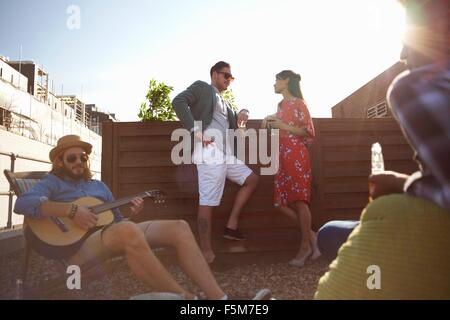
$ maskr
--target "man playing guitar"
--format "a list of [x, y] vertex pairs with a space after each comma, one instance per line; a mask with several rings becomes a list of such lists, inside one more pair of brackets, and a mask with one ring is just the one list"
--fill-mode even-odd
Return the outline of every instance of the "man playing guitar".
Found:
[[[67, 257], [70, 264], [81, 265], [89, 261], [97, 259], [114, 252], [120, 252], [125, 255], [128, 265], [135, 276], [149, 285], [157, 291], [177, 293], [188, 299], [194, 299], [195, 295], [181, 287], [166, 269], [151, 249], [152, 247], [169, 246], [174, 247], [181, 267], [200, 288], [208, 299], [227, 299], [227, 296], [219, 286], [213, 275], [198, 246], [189, 225], [183, 220], [158, 220], [136, 223], [125, 220], [118, 209], [113, 209], [113, 222], [103, 227], [97, 227], [99, 217], [87, 207], [72, 202], [82, 197], [94, 197], [104, 202], [112, 201], [113, 197], [111, 192], [103, 182], [93, 179], [89, 166], [89, 156], [92, 150], [92, 144], [82, 141], [80, 137], [73, 135], [68, 135], [59, 139], [56, 147], [51, 150], [49, 156], [53, 165], [51, 171], [33, 187], [17, 199], [15, 206], [15, 213], [26, 215], [26, 220], [41, 219], [59, 219], [69, 221], [76, 227], [87, 231], [87, 235], [77, 251]], [[131, 208], [132, 216], [142, 211], [144, 203], [142, 198], [135, 198], [129, 201], [133, 204]]]

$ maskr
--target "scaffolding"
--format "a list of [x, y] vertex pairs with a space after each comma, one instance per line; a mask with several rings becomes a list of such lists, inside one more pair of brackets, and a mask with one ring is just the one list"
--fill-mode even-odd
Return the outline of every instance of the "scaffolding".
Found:
[[37, 69], [36, 71], [37, 77], [35, 85], [36, 86], [35, 95], [38, 100], [45, 103], [48, 101], [49, 91], [49, 73], [45, 71], [43, 67], [40, 67], [36, 65]]
[[75, 120], [85, 125], [86, 127], [90, 127], [90, 116], [86, 111], [85, 103], [83, 102], [74, 95], [63, 95], [61, 96], [57, 96], [60, 100], [71, 108], [74, 112], [75, 116]]

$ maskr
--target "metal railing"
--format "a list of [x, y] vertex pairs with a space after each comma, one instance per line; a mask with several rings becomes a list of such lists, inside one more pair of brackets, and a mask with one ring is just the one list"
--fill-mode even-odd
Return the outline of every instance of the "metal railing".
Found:
[[[32, 157], [22, 156], [17, 154], [11, 153], [7, 153], [0, 150], [0, 155], [7, 156], [9, 156], [11, 161], [10, 166], [10, 171], [14, 173], [15, 167], [15, 161], [18, 159], [22, 159], [37, 162], [45, 163], [50, 164], [50, 162], [45, 160], [37, 159]], [[5, 196], [5, 195], [9, 197], [8, 206], [8, 218], [7, 222], [6, 229], [11, 229], [12, 225], [12, 208], [14, 192], [11, 185], [10, 184], [9, 192], [2, 192], [1, 191], [0, 196]]]
[[[15, 154], [11, 152], [4, 152], [0, 150], [0, 155], [6, 156], [10, 157], [10, 171], [14, 173], [15, 167], [15, 161], [18, 159], [22, 159], [30, 161], [38, 162], [42, 163], [51, 164], [49, 161], [35, 158], [26, 156], [22, 156], [18, 154]], [[13, 197], [15, 194], [11, 186], [11, 184], [8, 192], [0, 192], [0, 196], [7, 196], [9, 197], [8, 206], [8, 218], [7, 222], [6, 229], [11, 229], [12, 227], [12, 211]], [[99, 171], [91, 170], [91, 171], [96, 173], [100, 173]], [[1, 226], [0, 229], [4, 229]]]

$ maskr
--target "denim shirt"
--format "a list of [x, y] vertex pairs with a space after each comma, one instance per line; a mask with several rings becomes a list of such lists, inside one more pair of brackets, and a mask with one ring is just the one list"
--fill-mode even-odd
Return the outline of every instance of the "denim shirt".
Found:
[[[112, 193], [102, 181], [96, 180], [85, 181], [85, 180], [74, 181], [69, 178], [61, 179], [52, 174], [47, 174], [35, 185], [27, 192], [18, 197], [15, 203], [14, 212], [20, 214], [33, 218], [42, 218], [41, 205], [43, 201], [68, 202], [72, 202], [82, 197], [94, 197], [104, 202], [114, 201]], [[118, 208], [112, 210], [114, 217], [116, 223], [124, 218]]]

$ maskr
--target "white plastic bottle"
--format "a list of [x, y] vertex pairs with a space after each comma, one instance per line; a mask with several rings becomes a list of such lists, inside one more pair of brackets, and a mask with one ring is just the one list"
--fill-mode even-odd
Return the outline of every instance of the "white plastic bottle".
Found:
[[22, 279], [16, 279], [16, 286], [15, 295], [14, 299], [17, 300], [22, 300], [23, 298], [23, 283]]
[[372, 143], [371, 152], [371, 173], [374, 174], [384, 171], [384, 163], [381, 145], [377, 142], [373, 144]]
[[[371, 172], [372, 174], [376, 174], [384, 171], [384, 162], [381, 145], [377, 142], [373, 144], [372, 143], [371, 152]], [[373, 200], [371, 196], [370, 195], [373, 194], [374, 187], [373, 183], [369, 182], [369, 203]]]

